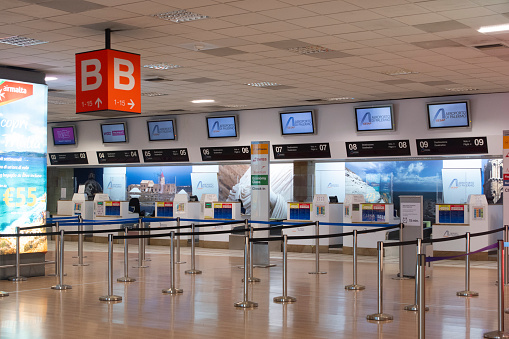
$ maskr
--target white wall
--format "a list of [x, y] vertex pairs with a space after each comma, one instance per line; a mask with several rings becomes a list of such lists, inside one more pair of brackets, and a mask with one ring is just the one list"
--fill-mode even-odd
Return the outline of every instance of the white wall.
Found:
[[[102, 121], [87, 121], [52, 124], [48, 124], [49, 129], [54, 125], [66, 125], [73, 124], [77, 126], [78, 146], [54, 146], [50, 129], [48, 133], [48, 153], [86, 151], [90, 166], [98, 166], [96, 151], [139, 149], [142, 164], [141, 149], [188, 147], [190, 163], [201, 163], [200, 147], [209, 146], [222, 146], [249, 145], [251, 141], [262, 140], [270, 140], [271, 144], [330, 142], [332, 160], [346, 160], [345, 142], [377, 140], [410, 139], [412, 157], [418, 155], [414, 139], [425, 138], [464, 137], [487, 137], [489, 155], [502, 157], [502, 130], [509, 127], [509, 116], [506, 111], [509, 93], [431, 98], [399, 100], [390, 101], [394, 106], [395, 112], [396, 130], [391, 132], [358, 133], [355, 126], [354, 107], [376, 103], [337, 104], [306, 107], [316, 109], [317, 134], [301, 136], [281, 136], [278, 112], [285, 109], [267, 109], [230, 112], [224, 114], [239, 114], [239, 138], [207, 139], [205, 116], [219, 114], [192, 114], [176, 115], [176, 120], [178, 139], [174, 141], [148, 142], [146, 121], [164, 117], [141, 117], [121, 119], [117, 121], [127, 121], [128, 127], [129, 142], [125, 144], [103, 144], [99, 125]], [[472, 122], [472, 128], [427, 130], [426, 102], [469, 99]], [[298, 109], [289, 107], [288, 111]]]

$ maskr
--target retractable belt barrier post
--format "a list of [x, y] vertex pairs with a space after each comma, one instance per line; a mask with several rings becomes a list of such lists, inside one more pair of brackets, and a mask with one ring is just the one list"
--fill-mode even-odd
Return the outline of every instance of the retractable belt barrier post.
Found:
[[[55, 236], [55, 270], [54, 274], [48, 274], [48, 276], [58, 276], [59, 272], [58, 270], [59, 268], [59, 236]], [[55, 232], [60, 232], [59, 227], [59, 222], [55, 222]]]
[[[504, 278], [505, 284], [508, 284], [509, 282], [509, 277], [507, 276], [509, 273], [509, 251], [503, 251], [505, 252], [505, 256], [504, 260], [505, 264], [504, 271]], [[504, 225], [504, 232], [503, 234], [504, 242], [509, 242], [509, 225]]]
[[357, 284], [357, 234], [357, 230], [354, 230], [353, 233], [353, 284], [345, 286], [345, 289], [350, 290], [364, 290], [365, 286]]
[[63, 281], [64, 281], [64, 230], [62, 230], [61, 229], [59, 238], [60, 238], [59, 265], [59, 284], [57, 285], [52, 286], [51, 289], [60, 290], [65, 290], [70, 289], [73, 287], [69, 285], [65, 285]]
[[249, 240], [249, 238], [246, 234], [245, 236], [244, 253], [244, 271], [243, 296], [243, 300], [234, 304], [235, 307], [247, 309], [258, 307], [258, 303], [249, 300], [248, 272], [249, 271], [248, 262]]
[[185, 261], [181, 261], [180, 252], [181, 252], [180, 249], [180, 225], [181, 227], [180, 221], [180, 217], [177, 217], [177, 222], [178, 232], [176, 238], [176, 264], [182, 264], [186, 263]]
[[273, 301], [277, 303], [292, 303], [297, 301], [298, 300], [294, 297], [288, 296], [287, 293], [287, 273], [288, 269], [287, 258], [287, 236], [285, 233], [283, 236], [283, 275], [282, 279], [283, 285], [283, 295], [281, 296], [275, 297], [274, 296]]
[[418, 310], [418, 339], [425, 339], [425, 311], [427, 308], [425, 305], [425, 276], [426, 254], [419, 254], [417, 257], [417, 267], [419, 274], [418, 278], [416, 275], [416, 280], [418, 280], [419, 292], [419, 296], [417, 300]]
[[[84, 235], [83, 233], [78, 233], [78, 254], [77, 256], [78, 260], [78, 264], [73, 264], [73, 266], [87, 266], [90, 264], [84, 264], [83, 259], [85, 258], [83, 249]], [[82, 215], [78, 216], [78, 223], [79, 221], [78, 227], [78, 231], [83, 232], [83, 220]]]
[[[143, 261], [151, 261], [151, 259], [146, 257], [146, 249], [148, 245], [149, 239], [150, 238], [147, 238], [143, 239], [143, 249], [142, 253]], [[150, 222], [149, 224], [148, 222], [146, 226], [145, 223], [141, 222], [142, 228], [150, 228]], [[150, 231], [146, 232], [148, 231], [143, 230], [142, 233], [144, 235], [148, 233], [149, 235], [150, 233]], [[142, 218], [140, 218], [140, 221], [142, 221]]]
[[[259, 282], [262, 281], [258, 278], [254, 277], [254, 245], [252, 241], [250, 241], [249, 244], [249, 273], [248, 282]], [[253, 226], [249, 227], [248, 221], [246, 218], [245, 225], [245, 229], [249, 228], [249, 238], [252, 239], [254, 238], [254, 233]]]
[[378, 321], [382, 321], [393, 320], [393, 315], [383, 313], [383, 252], [383, 244], [382, 240], [377, 242], [378, 258], [378, 312], [367, 316], [367, 320]]
[[470, 289], [470, 254], [469, 256], [470, 250], [470, 232], [466, 232], [466, 248], [465, 269], [465, 290], [457, 292], [456, 295], [459, 296], [467, 297], [478, 296], [479, 294], [478, 292], [472, 291]]
[[498, 330], [490, 332], [484, 334], [484, 338], [494, 339], [499, 338], [509, 338], [509, 333], [504, 332], [504, 281], [505, 273], [504, 275], [505, 263], [505, 250], [503, 241], [499, 240], [498, 243], [497, 263], [498, 283], [497, 288], [498, 286]]
[[191, 225], [191, 234], [192, 232], [191, 241], [191, 269], [184, 272], [187, 274], [201, 274], [202, 272], [201, 270], [197, 270], [195, 267], [195, 234], [194, 236], [195, 230], [195, 225], [193, 222]]
[[20, 271], [20, 227], [16, 227], [16, 234], [17, 234], [16, 239], [16, 243], [15, 264], [15, 276], [13, 277], [8, 278], [8, 280], [15, 282], [25, 281], [28, 279], [25, 277], [21, 276]]
[[124, 228], [124, 234], [125, 238], [123, 239], [124, 241], [124, 276], [122, 277], [117, 279], [117, 282], [134, 282], [137, 280], [136, 279], [129, 277], [128, 272], [129, 261], [128, 254], [128, 237], [127, 239], [128, 233], [128, 228], [126, 225]]
[[316, 271], [312, 272], [307, 272], [310, 274], [324, 274], [328, 273], [324, 271], [320, 271], [319, 262], [319, 221], [316, 221], [315, 224], [315, 236], [317, 237], [315, 240], [315, 252], [316, 254], [315, 259]]
[[[138, 240], [138, 266], [133, 266], [133, 268], [146, 268], [149, 267], [142, 262], [145, 260], [144, 254], [145, 256], [145, 239], [141, 236]], [[143, 228], [143, 225], [142, 218], [139, 218], [138, 226], [139, 230]], [[139, 231], [140, 236], [145, 234], [145, 232], [143, 231]]]
[[[404, 307], [404, 310], [411, 311], [419, 311], [419, 306], [418, 302], [419, 296], [419, 281], [420, 277], [419, 262], [420, 261], [416, 260], [416, 265], [415, 286], [415, 301], [413, 305], [408, 305]], [[416, 253], [417, 259], [418, 259], [421, 254], [422, 250], [422, 239], [418, 238], [417, 241], [416, 247], [417, 255]], [[426, 307], [425, 311], [429, 311], [429, 307]], [[402, 247], [401, 245], [400, 248]]]
[[183, 290], [175, 287], [175, 254], [174, 241], [175, 233], [173, 230], [170, 234], [171, 243], [170, 244], [170, 275], [171, 287], [168, 289], [164, 289], [163, 288], [162, 293], [169, 294], [178, 294], [183, 293]]
[[108, 294], [104, 296], [99, 297], [100, 302], [101, 301], [121, 301], [122, 297], [117, 295], [113, 295], [113, 234], [108, 234]]
[[[399, 272], [397, 276], [392, 278], [392, 279], [397, 280], [408, 280], [409, 278], [404, 276], [403, 270], [404, 263], [403, 246], [399, 246]], [[403, 223], [400, 223], [399, 234], [400, 242], [404, 241], [403, 233], [403, 229], [404, 227]]]

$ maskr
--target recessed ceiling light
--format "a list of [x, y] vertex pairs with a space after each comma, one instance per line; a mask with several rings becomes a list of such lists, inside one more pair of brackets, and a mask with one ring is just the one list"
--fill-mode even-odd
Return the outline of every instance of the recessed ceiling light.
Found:
[[289, 47], [288, 51], [301, 54], [310, 54], [328, 52], [332, 51], [332, 49], [331, 49], [317, 45], [312, 45], [310, 46], [290, 48]]
[[176, 23], [192, 21], [196, 20], [210, 18], [207, 16], [195, 13], [185, 10], [178, 10], [176, 11], [156, 14], [150, 15], [152, 16], [161, 19], [171, 21]]
[[141, 96], [153, 97], [160, 96], [165, 96], [169, 94], [154, 92], [142, 92]]
[[56, 77], [47, 76], [46, 78], [45, 76], [45, 81], [53, 81], [59, 79]]
[[328, 98], [323, 100], [328, 101], [335, 101], [350, 100], [354, 100], [354, 98], [350, 97], [336, 97], [334, 98]]
[[500, 25], [493, 25], [480, 27], [478, 30], [478, 32], [483, 33], [488, 33], [497, 32], [508, 31], [509, 29], [509, 24], [502, 24]]
[[48, 43], [48, 41], [44, 41], [25, 37], [19, 36], [13, 36], [9, 37], [0, 39], [0, 43], [10, 44], [11, 45], [23, 47], [36, 45], [41, 44]]
[[246, 83], [246, 85], [254, 87], [268, 87], [277, 86], [281, 86], [281, 84], [270, 82], [259, 82], [257, 83]]
[[222, 107], [229, 108], [240, 108], [247, 107], [247, 105], [233, 104], [229, 104], [231, 105], [222, 105]]
[[216, 101], [212, 99], [199, 99], [197, 100], [193, 100], [190, 102], [195, 103], [212, 103]]
[[397, 75], [403, 75], [414, 74], [418, 74], [419, 72], [403, 69], [398, 69], [400, 70], [387, 71], [381, 72], [381, 74], [394, 76]]
[[456, 88], [445, 88], [446, 90], [456, 92], [472, 91], [476, 91], [480, 89], [468, 87], [458, 87]]
[[142, 66], [145, 68], [153, 69], [158, 70], [162, 70], [173, 69], [183, 67], [179, 65], [170, 64], [166, 63], [159, 63], [157, 64], [149, 64]]

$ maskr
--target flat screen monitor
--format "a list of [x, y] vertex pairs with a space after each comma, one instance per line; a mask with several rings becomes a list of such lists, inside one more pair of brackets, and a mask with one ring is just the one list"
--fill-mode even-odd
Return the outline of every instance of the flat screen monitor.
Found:
[[125, 121], [120, 123], [107, 123], [101, 124], [101, 128], [103, 143], [122, 143], [127, 142], [127, 127]]
[[147, 121], [148, 133], [149, 137], [149, 141], [176, 140], [175, 120], [169, 119], [170, 120], [152, 121]]
[[470, 127], [471, 122], [470, 120], [469, 105], [468, 101], [457, 101], [453, 102], [431, 103], [427, 103], [428, 119], [428, 126], [430, 129], [441, 128]]
[[52, 130], [54, 145], [76, 145], [77, 143], [76, 132], [75, 126], [60, 126], [56, 127], [52, 127]]
[[207, 123], [208, 138], [220, 138], [233, 137], [237, 137], [237, 129], [236, 116], [222, 116], [218, 117], [206, 117]]
[[380, 106], [360, 107], [356, 107], [355, 109], [356, 127], [358, 132], [371, 131], [387, 131], [394, 130], [394, 126], [393, 105], [382, 105]]
[[292, 135], [311, 134], [315, 134], [315, 126], [314, 111], [303, 111], [301, 112], [280, 112], [280, 117], [281, 129], [282, 135]]

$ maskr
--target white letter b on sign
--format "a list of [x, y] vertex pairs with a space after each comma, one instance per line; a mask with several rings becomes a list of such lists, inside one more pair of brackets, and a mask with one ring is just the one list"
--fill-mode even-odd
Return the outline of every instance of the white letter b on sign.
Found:
[[[132, 62], [124, 59], [114, 58], [114, 89], [124, 90], [128, 91], [133, 89], [135, 85], [135, 80], [133, 76], [134, 66]], [[128, 83], [124, 84], [120, 83], [120, 78], [124, 78], [128, 79]], [[127, 66], [127, 71], [121, 71], [120, 68], [121, 64], [123, 66]]]
[[[81, 83], [82, 91], [87, 91], [94, 90], [100, 87], [102, 83], [102, 77], [99, 72], [101, 69], [101, 64], [100, 60], [96, 59], [90, 59], [88, 60], [83, 60], [81, 63]], [[88, 78], [95, 78], [95, 82], [88, 84]], [[88, 66], [94, 66], [94, 68], [89, 71], [87, 70]]]

